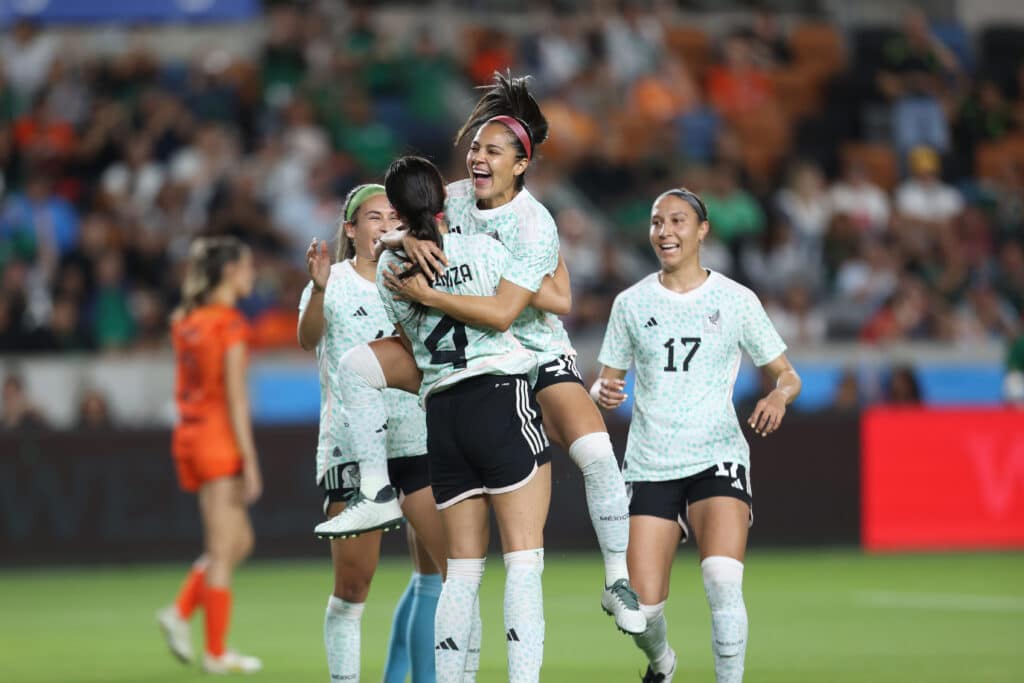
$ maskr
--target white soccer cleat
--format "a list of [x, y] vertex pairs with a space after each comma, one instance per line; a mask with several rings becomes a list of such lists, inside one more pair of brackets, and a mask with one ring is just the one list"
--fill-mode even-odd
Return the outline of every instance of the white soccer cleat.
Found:
[[627, 579], [619, 579], [610, 586], [605, 588], [602, 595], [602, 607], [606, 613], [614, 617], [616, 625], [622, 632], [632, 635], [642, 634], [647, 629], [647, 620], [639, 607], [637, 595], [630, 585]]
[[184, 663], [191, 663], [193, 659], [193, 653], [190, 627], [189, 622], [181, 618], [178, 613], [175, 604], [160, 610], [157, 614], [157, 620], [170, 651], [175, 657]]
[[375, 499], [371, 499], [358, 492], [341, 513], [330, 519], [317, 525], [313, 531], [318, 538], [348, 538], [372, 531], [379, 530], [386, 531], [399, 528], [403, 519], [402, 512], [393, 488], [386, 485], [377, 495]]
[[215, 674], [232, 674], [237, 673], [248, 674], [257, 672], [262, 669], [262, 661], [255, 657], [241, 654], [232, 650], [226, 650], [219, 658], [206, 653], [204, 657], [203, 669], [206, 673]]

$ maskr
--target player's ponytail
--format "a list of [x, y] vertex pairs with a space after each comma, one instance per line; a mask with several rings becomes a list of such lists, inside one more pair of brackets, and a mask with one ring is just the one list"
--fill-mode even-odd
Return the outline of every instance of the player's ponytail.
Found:
[[[513, 77], [509, 70], [504, 74], [495, 72], [492, 84], [478, 87], [484, 93], [455, 137], [456, 147], [481, 126], [496, 117], [510, 117], [515, 120], [510, 128], [510, 141], [516, 150], [518, 159], [532, 159], [536, 154], [536, 148], [547, 140], [549, 131], [547, 121], [538, 103], [529, 90], [528, 85], [530, 77]], [[516, 179], [517, 189], [521, 189], [525, 181], [524, 173]], [[514, 129], [514, 124], [519, 124], [523, 129], [524, 136]]]
[[194, 240], [190, 247], [181, 292], [181, 303], [174, 315], [175, 318], [186, 315], [196, 308], [204, 304], [207, 297], [221, 282], [225, 265], [240, 260], [246, 248], [236, 237], [201, 237]]
[[[433, 241], [439, 248], [443, 248], [438, 219], [443, 211], [445, 196], [445, 187], [443, 177], [435, 165], [425, 158], [414, 156], [407, 156], [395, 160], [389, 167], [385, 175], [385, 186], [388, 198], [410, 235], [419, 240]], [[415, 274], [411, 268], [407, 273]]]

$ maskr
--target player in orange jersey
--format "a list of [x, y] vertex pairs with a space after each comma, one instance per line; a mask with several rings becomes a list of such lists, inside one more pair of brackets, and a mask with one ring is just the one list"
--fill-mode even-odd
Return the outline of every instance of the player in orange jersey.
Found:
[[172, 337], [176, 362], [176, 399], [179, 415], [171, 444], [180, 485], [186, 492], [197, 492], [203, 525], [205, 551], [194, 564], [174, 604], [160, 611], [157, 618], [173, 655], [185, 662], [193, 661], [188, 619], [197, 606], [204, 607], [206, 624], [206, 649], [202, 667], [209, 673], [251, 673], [261, 669], [261, 660], [226, 649], [225, 642], [231, 607], [230, 581], [234, 568], [249, 555], [253, 546], [253, 532], [247, 509], [262, 493], [262, 481], [252, 432], [246, 388], [247, 324], [235, 302], [251, 293], [254, 282], [253, 258], [249, 249], [234, 237], [198, 238], [191, 246], [182, 292], [182, 304], [172, 318]]

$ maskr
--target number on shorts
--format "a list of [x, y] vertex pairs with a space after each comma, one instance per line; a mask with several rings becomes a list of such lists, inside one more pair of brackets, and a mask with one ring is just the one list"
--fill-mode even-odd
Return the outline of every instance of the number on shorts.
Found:
[[[461, 369], [467, 366], [465, 351], [468, 344], [465, 327], [463, 323], [445, 315], [424, 341], [424, 343], [431, 355], [430, 364], [435, 365], [452, 364], [454, 368]], [[452, 332], [453, 349], [439, 349], [438, 346], [441, 341], [449, 332]]]

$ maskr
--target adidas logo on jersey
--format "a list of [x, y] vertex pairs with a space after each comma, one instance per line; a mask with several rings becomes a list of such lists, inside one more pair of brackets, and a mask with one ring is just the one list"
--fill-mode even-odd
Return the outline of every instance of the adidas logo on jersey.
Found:
[[515, 629], [509, 629], [506, 635], [506, 638], [508, 642], [516, 641], [514, 642], [520, 642], [520, 638], [519, 638], [517, 633], [516, 633]]
[[363, 317], [368, 316], [368, 314], [364, 307], [361, 306], [353, 313], [353, 317]]
[[645, 328], [649, 328], [659, 325], [654, 317], [651, 317], [645, 324]]
[[449, 637], [439, 642], [439, 643], [435, 648], [435, 650], [443, 650], [460, 651], [456, 644], [454, 640], [450, 637]]

